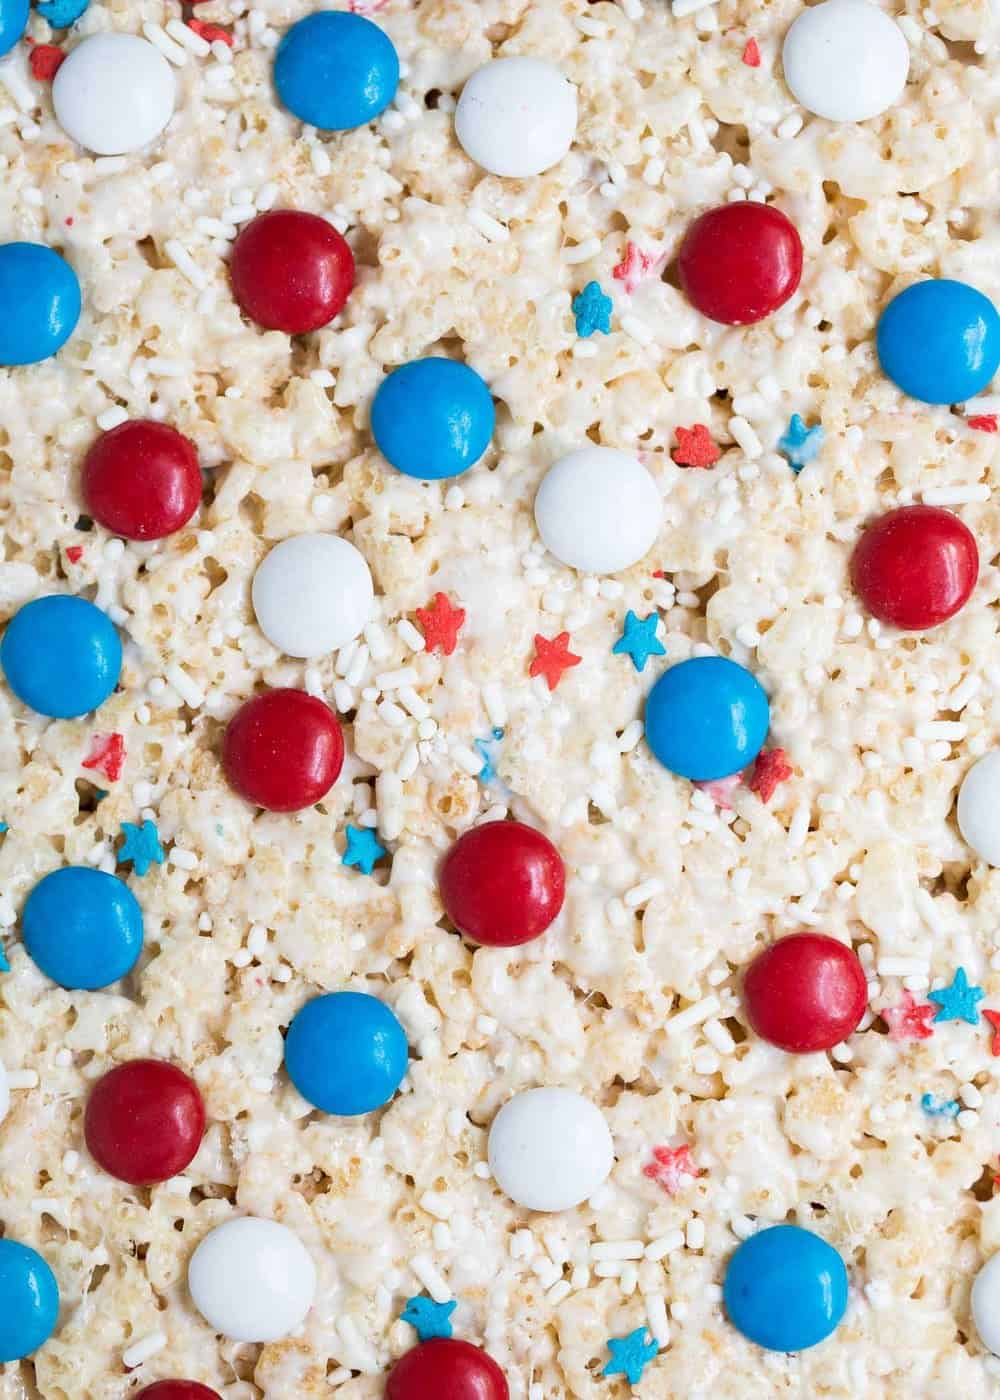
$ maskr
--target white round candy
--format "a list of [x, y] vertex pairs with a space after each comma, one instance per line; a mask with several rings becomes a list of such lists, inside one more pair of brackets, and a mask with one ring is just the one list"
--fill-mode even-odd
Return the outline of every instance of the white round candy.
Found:
[[981, 1341], [991, 1352], [1000, 1355], [1000, 1253], [993, 1255], [980, 1270], [974, 1281], [971, 1293], [971, 1308], [974, 1322]]
[[188, 1285], [195, 1307], [215, 1330], [231, 1340], [246, 1342], [268, 1342], [282, 1338], [302, 1324], [313, 1302], [316, 1284], [315, 1265], [298, 1236], [281, 1223], [249, 1216], [233, 1219], [215, 1228], [198, 1246], [189, 1264]]
[[258, 623], [267, 638], [286, 655], [299, 658], [312, 658], [324, 655], [354, 640], [372, 617], [374, 598], [372, 578], [364, 556], [349, 542], [334, 534], [316, 533], [290, 537], [274, 547], [255, 571], [251, 598]]
[[173, 113], [176, 87], [169, 63], [154, 45], [134, 35], [108, 32], [82, 40], [69, 54], [57, 72], [51, 90], [56, 117], [68, 137], [98, 155], [114, 155], [134, 151], [148, 144], [163, 131]]
[[570, 453], [552, 465], [542, 482], [535, 500], [535, 521], [545, 546], [563, 563], [588, 573], [612, 574], [632, 566], [648, 552], [656, 538], [662, 518], [662, 502], [656, 483], [643, 465], [631, 454], [608, 448], [588, 447]]
[[572, 1208], [592, 1196], [609, 1175], [615, 1159], [612, 1138], [603, 1114], [590, 1100], [566, 1088], [538, 1088], [519, 1093], [500, 1109], [489, 1132], [488, 1157], [491, 1172], [501, 1189], [515, 1202], [533, 1210], [553, 1212]]
[[960, 787], [957, 808], [958, 825], [964, 839], [980, 857], [992, 866], [1000, 866], [1000, 750], [993, 750], [977, 761], [967, 773]]
[[465, 84], [455, 111], [455, 133], [465, 152], [479, 165], [496, 176], [527, 177], [539, 174], [561, 161], [572, 145], [577, 123], [577, 91], [554, 64], [537, 58], [513, 57], [494, 60], [476, 71]]
[[909, 47], [895, 20], [868, 0], [828, 0], [802, 12], [788, 31], [783, 48], [783, 63], [786, 82], [798, 102], [813, 114], [839, 122], [867, 120], [885, 111], [899, 99], [905, 86], [909, 65]]

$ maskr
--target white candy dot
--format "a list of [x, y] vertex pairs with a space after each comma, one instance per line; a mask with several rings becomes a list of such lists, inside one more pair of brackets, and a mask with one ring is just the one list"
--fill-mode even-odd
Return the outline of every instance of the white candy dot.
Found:
[[612, 1137], [603, 1114], [590, 1100], [566, 1088], [538, 1088], [519, 1093], [501, 1108], [492, 1124], [488, 1141], [488, 1159], [491, 1173], [503, 1191], [517, 1203], [531, 1209], [550, 1212], [570, 1209], [590, 1197], [605, 1181], [615, 1163]]
[[589, 574], [612, 574], [632, 566], [648, 552], [656, 538], [662, 518], [662, 502], [655, 482], [644, 466], [632, 455], [611, 448], [587, 447], [570, 453], [552, 465], [542, 482], [535, 500], [535, 522], [545, 545], [561, 562]]
[[992, 866], [1000, 866], [1000, 750], [993, 750], [977, 761], [963, 779], [958, 796], [957, 817], [960, 830], [964, 839], [980, 857]]
[[979, 1271], [973, 1284], [971, 1295], [971, 1308], [974, 1322], [981, 1341], [991, 1352], [1000, 1355], [1000, 1254], [994, 1254]]
[[315, 1265], [296, 1233], [276, 1222], [249, 1216], [227, 1221], [209, 1233], [194, 1252], [188, 1269], [188, 1285], [194, 1305], [214, 1330], [235, 1341], [268, 1342], [282, 1338], [302, 1324], [313, 1302], [316, 1283]]
[[56, 74], [51, 92], [57, 120], [70, 138], [98, 155], [114, 155], [134, 151], [148, 144], [163, 131], [174, 111], [175, 83], [169, 63], [154, 45], [135, 35], [108, 33], [88, 37], [72, 49]]
[[521, 178], [536, 175], [559, 163], [569, 150], [577, 128], [577, 91], [556, 66], [538, 58], [514, 57], [495, 60], [478, 69], [466, 82], [455, 111], [455, 133], [465, 152], [479, 165], [494, 174]]
[[372, 617], [374, 597], [371, 575], [364, 557], [351, 543], [334, 534], [314, 533], [291, 537], [275, 546], [257, 569], [252, 585], [252, 599], [257, 621], [267, 639], [287, 655], [299, 658], [314, 658], [333, 651], [355, 639]]
[[899, 100], [905, 86], [909, 65], [909, 48], [901, 29], [885, 11], [866, 0], [830, 0], [803, 11], [789, 29], [783, 47], [783, 63], [786, 81], [797, 101], [813, 114], [838, 122], [863, 121], [881, 114]]

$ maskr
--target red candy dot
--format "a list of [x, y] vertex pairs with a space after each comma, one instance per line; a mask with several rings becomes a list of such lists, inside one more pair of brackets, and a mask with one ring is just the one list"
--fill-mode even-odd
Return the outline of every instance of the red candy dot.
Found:
[[314, 805], [329, 791], [341, 771], [345, 747], [340, 725], [330, 709], [320, 700], [296, 689], [275, 689], [247, 701], [230, 720], [223, 742], [222, 763], [229, 783], [245, 800], [275, 812], [292, 812]]
[[137, 1400], [222, 1400], [215, 1390], [197, 1382], [186, 1380], [161, 1380], [138, 1392]]
[[123, 538], [142, 541], [162, 538], [182, 528], [190, 519], [201, 501], [202, 479], [194, 444], [173, 428], [154, 421], [136, 420], [127, 422], [101, 435], [88, 451], [83, 463], [81, 485], [87, 512], [103, 526]]
[[695, 307], [712, 320], [733, 325], [756, 323], [780, 308], [798, 288], [802, 272], [803, 252], [799, 234], [789, 219], [776, 208], [751, 200], [718, 206], [700, 217], [688, 230], [680, 248], [678, 267], [681, 285]]
[[495, 821], [473, 828], [459, 838], [443, 860], [438, 887], [449, 919], [464, 935], [484, 945], [505, 947], [520, 945], [541, 935], [558, 915], [563, 903], [565, 888], [565, 869], [557, 848], [540, 832], [519, 822]]
[[957, 516], [936, 506], [915, 505], [896, 509], [878, 519], [862, 533], [851, 559], [852, 584], [873, 616], [904, 630], [922, 630], [946, 622], [963, 607], [976, 585], [980, 561], [975, 537]]
[[148, 1185], [166, 1180], [184, 1171], [198, 1151], [205, 1129], [205, 1111], [200, 1093], [194, 1082], [177, 1067], [162, 1061], [147, 1059], [127, 1062], [106, 1073], [91, 1090], [84, 1117], [85, 1140], [92, 1156], [107, 1173], [133, 1185]]
[[235, 298], [246, 315], [260, 326], [299, 335], [328, 324], [343, 308], [354, 283], [355, 270], [353, 255], [347, 242], [325, 219], [313, 214], [289, 210], [274, 210], [259, 215], [245, 226], [234, 242], [230, 269]]
[[751, 1026], [761, 1038], [789, 1052], [804, 1053], [826, 1050], [846, 1039], [856, 1028], [867, 1006], [867, 981], [862, 965], [852, 949], [826, 934], [798, 933], [778, 940], [754, 959], [744, 977], [744, 999]]
[[385, 1400], [509, 1400], [509, 1389], [502, 1370], [487, 1353], [465, 1341], [453, 1339], [436, 1338], [419, 1345], [403, 1355], [390, 1372], [385, 1388]]

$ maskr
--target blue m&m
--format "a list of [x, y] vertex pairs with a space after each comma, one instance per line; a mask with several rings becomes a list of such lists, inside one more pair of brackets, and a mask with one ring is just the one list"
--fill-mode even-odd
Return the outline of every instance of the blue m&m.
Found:
[[79, 282], [73, 269], [60, 255], [44, 245], [25, 242], [0, 243], [0, 364], [7, 366], [27, 365], [47, 359], [58, 351], [75, 329], [81, 311], [81, 294]]
[[10, 51], [20, 38], [25, 29], [29, 15], [29, 0], [0, 0], [0, 56]]
[[0, 1239], [0, 1363], [15, 1361], [33, 1354], [52, 1334], [58, 1317], [59, 1293], [55, 1276], [44, 1258], [32, 1248], [10, 1239]]
[[26, 902], [21, 920], [26, 951], [43, 973], [63, 988], [93, 990], [104, 988], [127, 974], [135, 964], [143, 946], [143, 918], [140, 905], [128, 887], [116, 877], [89, 867], [69, 866], [48, 874], [34, 887]]
[[71, 718], [86, 714], [101, 705], [116, 688], [121, 670], [122, 648], [116, 629], [105, 613], [85, 599], [70, 595], [52, 595], [31, 601], [20, 608], [9, 623], [0, 644], [0, 666], [12, 691], [26, 704], [42, 714], [56, 718]]
[[991, 299], [964, 282], [946, 279], [931, 279], [916, 283], [896, 296], [883, 311], [877, 330], [877, 349], [882, 370], [906, 395], [931, 404], [964, 403], [987, 387], [1000, 364], [1000, 319]]
[[399, 59], [393, 43], [379, 27], [359, 14], [338, 11], [313, 13], [291, 26], [278, 48], [274, 65], [274, 79], [279, 99], [295, 116], [321, 130], [344, 131], [365, 125], [378, 116], [394, 98], [399, 82]]
[[695, 781], [711, 781], [739, 772], [754, 760], [764, 743], [770, 725], [769, 699], [760, 684], [748, 670], [727, 658], [712, 656], [691, 659], [669, 668], [656, 683], [647, 698], [645, 716], [645, 736], [656, 758], [672, 772]]
[[845, 1265], [839, 1253], [817, 1234], [794, 1225], [779, 1225], [764, 1229], [743, 1242], [730, 1259], [723, 1287], [724, 1306], [733, 1325], [754, 1343], [767, 1349], [786, 1353], [800, 1351], [820, 1343], [837, 1328], [846, 1310], [848, 1285]]
[[406, 475], [424, 480], [437, 480], [453, 477], [469, 469], [482, 455], [491, 441], [495, 420], [494, 404], [487, 385], [475, 371], [460, 362], [441, 357], [429, 357], [406, 363], [388, 375], [376, 393], [371, 412], [371, 427], [378, 447], [391, 464]]
[[376, 997], [362, 993], [343, 991], [320, 996], [307, 1003], [291, 1021], [285, 1043], [285, 1065], [294, 1086], [307, 1101], [328, 1113], [344, 1116], [364, 1115], [390, 1101], [407, 1070], [408, 1048], [405, 1032], [392, 1010]]

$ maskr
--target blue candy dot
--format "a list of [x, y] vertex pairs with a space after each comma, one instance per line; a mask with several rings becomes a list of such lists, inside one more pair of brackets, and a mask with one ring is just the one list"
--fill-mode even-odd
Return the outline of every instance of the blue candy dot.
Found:
[[12, 618], [0, 643], [0, 663], [8, 683], [19, 699], [40, 713], [55, 718], [77, 717], [98, 708], [116, 687], [121, 670], [122, 648], [117, 632], [106, 614], [89, 601], [72, 595], [52, 595], [24, 604]]
[[64, 867], [44, 877], [34, 888], [26, 901], [22, 919], [23, 937], [26, 950], [42, 972], [63, 988], [93, 990], [104, 988], [127, 974], [137, 961], [143, 945], [143, 917], [139, 903], [126, 885], [115, 876], [87, 867]]
[[0, 1240], [0, 1363], [11, 1362], [30, 1355], [43, 1345], [55, 1329], [59, 1306], [59, 1293], [55, 1276], [44, 1258], [32, 1248], [7, 1238]]
[[391, 373], [377, 390], [371, 412], [371, 428], [379, 449], [394, 467], [409, 476], [424, 480], [436, 480], [453, 477], [467, 470], [482, 456], [491, 441], [495, 420], [494, 404], [487, 385], [475, 371], [460, 362], [440, 357], [429, 357], [407, 363]]
[[408, 1049], [405, 1032], [391, 1009], [375, 997], [363, 993], [339, 992], [317, 997], [306, 1004], [291, 1021], [285, 1043], [285, 1066], [294, 1085], [307, 1101], [326, 1112], [343, 1116], [361, 1115], [382, 1106], [392, 1098], [407, 1069]]
[[966, 283], [945, 279], [933, 279], [917, 283], [897, 295], [882, 312], [877, 331], [877, 350], [883, 372], [905, 393], [921, 401], [936, 404], [962, 403], [980, 393], [991, 381], [1000, 363], [1000, 317], [990, 299]]
[[399, 59], [393, 43], [379, 27], [361, 15], [345, 12], [324, 12], [311, 14], [290, 27], [277, 50], [274, 65], [274, 79], [280, 101], [297, 117], [321, 130], [341, 131], [363, 126], [379, 115], [394, 98], [399, 82]]
[[10, 51], [20, 38], [26, 27], [29, 15], [29, 0], [0, 0], [0, 56]]
[[763, 688], [751, 673], [730, 659], [716, 656], [691, 659], [669, 668], [654, 685], [647, 698], [645, 716], [645, 736], [655, 756], [669, 771], [696, 781], [711, 781], [740, 771], [754, 759], [765, 742], [770, 723], [769, 704]]
[[73, 269], [60, 255], [44, 245], [24, 242], [0, 243], [0, 365], [15, 366], [35, 363], [53, 356], [73, 333], [80, 315], [81, 295], [79, 282]]
[[832, 1333], [840, 1323], [847, 1305], [848, 1282], [845, 1266], [839, 1253], [817, 1234], [794, 1225], [779, 1225], [762, 1230], [741, 1243], [729, 1261], [723, 1291], [725, 1307], [732, 1324], [750, 1340], [767, 1349], [782, 1352], [796, 1352], [814, 1346]]

